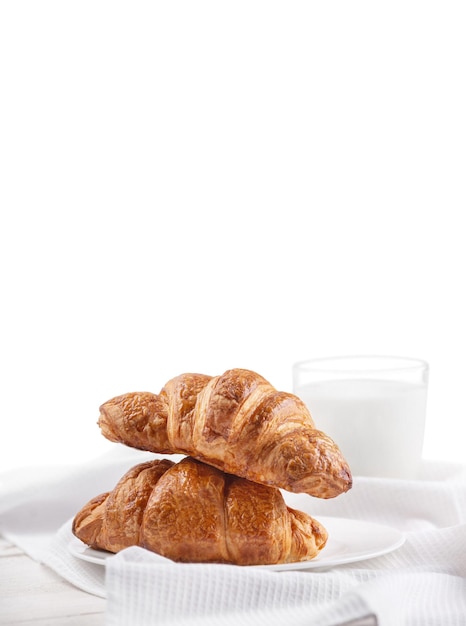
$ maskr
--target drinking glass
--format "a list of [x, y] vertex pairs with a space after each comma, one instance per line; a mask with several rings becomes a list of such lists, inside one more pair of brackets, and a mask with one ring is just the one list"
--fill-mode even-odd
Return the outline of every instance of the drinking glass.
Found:
[[305, 402], [318, 429], [328, 434], [336, 443], [350, 465], [353, 475], [357, 475], [414, 479], [418, 477], [422, 455], [425, 424], [429, 367], [427, 362], [419, 359], [388, 356], [346, 356], [316, 359], [298, 362], [293, 365], [293, 392]]

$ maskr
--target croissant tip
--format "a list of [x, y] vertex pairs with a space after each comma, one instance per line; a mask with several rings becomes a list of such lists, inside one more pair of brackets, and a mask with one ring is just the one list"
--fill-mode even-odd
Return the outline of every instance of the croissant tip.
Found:
[[349, 467], [345, 467], [343, 468], [342, 469], [342, 479], [346, 487], [345, 491], [347, 491], [351, 489], [353, 485], [353, 479], [351, 471]]

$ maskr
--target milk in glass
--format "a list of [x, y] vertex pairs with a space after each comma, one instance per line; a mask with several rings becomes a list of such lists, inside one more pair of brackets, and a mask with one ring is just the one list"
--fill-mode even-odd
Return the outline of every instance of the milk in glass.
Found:
[[294, 389], [294, 393], [300, 397], [307, 405], [318, 429], [324, 431], [336, 442], [349, 464], [354, 475], [368, 475], [384, 477], [417, 478], [423, 445], [427, 392], [427, 384], [388, 380], [366, 379], [346, 380], [329, 380], [309, 383]]

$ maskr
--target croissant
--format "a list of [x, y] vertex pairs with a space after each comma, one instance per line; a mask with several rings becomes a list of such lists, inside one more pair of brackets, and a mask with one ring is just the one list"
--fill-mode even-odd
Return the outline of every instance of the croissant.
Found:
[[218, 562], [242, 565], [263, 565], [294, 562], [313, 559], [327, 542], [327, 532], [321, 524], [306, 514], [287, 507], [279, 490], [224, 473], [217, 469], [187, 457], [177, 464], [165, 459], [141, 463], [127, 472], [112, 491], [98, 496], [85, 505], [73, 520], [72, 529], [75, 536], [91, 547], [114, 552], [133, 545], [139, 545], [175, 561], [192, 562]]
[[302, 492], [320, 498], [332, 498], [350, 489], [352, 485], [351, 471], [341, 452], [333, 440], [323, 432], [315, 428], [313, 420], [305, 404], [296, 395], [278, 391], [259, 374], [245, 369], [231, 369], [220, 376], [212, 377], [200, 374], [183, 374], [170, 380], [158, 395], [148, 392], [123, 394], [101, 405], [98, 423], [104, 436], [110, 440], [148, 451], [171, 454], [178, 453], [191, 456], [230, 474], [234, 474], [252, 481], [281, 488], [293, 492]]

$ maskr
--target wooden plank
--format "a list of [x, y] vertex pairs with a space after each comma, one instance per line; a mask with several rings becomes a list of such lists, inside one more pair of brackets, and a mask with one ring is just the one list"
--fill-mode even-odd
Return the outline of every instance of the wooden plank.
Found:
[[61, 578], [50, 569], [34, 561], [3, 539], [0, 542], [0, 625], [5, 626], [52, 626], [56, 625], [71, 626], [103, 626], [105, 622], [105, 600], [80, 590]]

